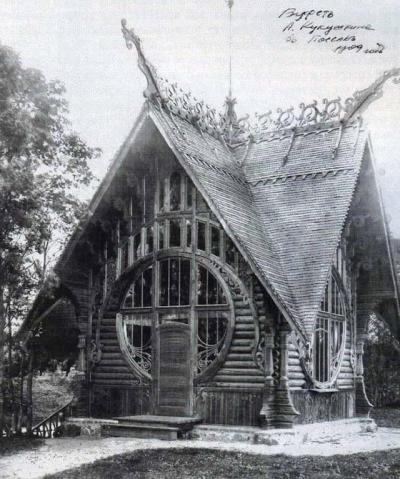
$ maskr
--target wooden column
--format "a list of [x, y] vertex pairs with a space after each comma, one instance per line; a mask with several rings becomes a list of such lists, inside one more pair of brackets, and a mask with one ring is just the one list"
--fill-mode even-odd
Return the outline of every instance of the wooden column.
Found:
[[86, 334], [80, 334], [78, 337], [78, 351], [79, 349], [78, 358], [77, 369], [78, 371], [86, 374]]
[[292, 401], [289, 389], [288, 370], [288, 355], [290, 330], [287, 329], [287, 325], [282, 325], [279, 333], [279, 351], [280, 355], [279, 368], [279, 377], [277, 386], [275, 392], [275, 410], [271, 420], [272, 426], [278, 428], [292, 428], [294, 419], [299, 414], [295, 409]]
[[363, 357], [364, 349], [365, 335], [359, 335], [357, 339], [356, 346], [356, 369], [355, 386], [356, 394], [355, 407], [357, 415], [367, 415], [368, 417], [370, 411], [373, 406], [369, 401], [365, 390], [364, 375]]
[[[292, 428], [294, 419], [299, 414], [294, 407], [290, 395], [288, 375], [288, 353], [290, 329], [286, 323], [281, 323], [278, 330], [275, 335], [267, 334], [265, 340], [265, 370], [266, 374], [263, 401], [263, 405], [260, 414], [260, 423], [261, 427], [270, 428]], [[276, 367], [274, 372], [273, 359], [273, 352], [276, 355], [275, 360]], [[276, 347], [274, 339], [277, 343]]]
[[259, 417], [260, 426], [264, 428], [271, 428], [271, 419], [274, 409], [274, 394], [273, 361], [274, 335], [270, 333], [265, 334], [264, 349], [265, 378], [263, 394], [263, 402]]

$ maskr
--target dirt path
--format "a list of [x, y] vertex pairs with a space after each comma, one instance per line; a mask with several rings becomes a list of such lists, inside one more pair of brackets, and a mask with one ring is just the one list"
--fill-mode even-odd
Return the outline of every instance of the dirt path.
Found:
[[345, 438], [328, 443], [309, 442], [301, 445], [287, 446], [273, 446], [257, 445], [246, 443], [225, 443], [202, 441], [189, 441], [185, 440], [173, 441], [168, 441], [114, 438], [91, 439], [87, 438], [61, 439], [47, 439], [44, 445], [34, 450], [23, 451], [16, 454], [0, 458], [0, 477], [5, 479], [11, 478], [36, 479], [48, 474], [56, 473], [114, 455], [138, 450], [176, 448], [205, 448], [265, 455], [284, 454], [294, 456], [311, 455], [329, 456], [339, 454], [348, 454], [400, 448], [400, 429], [394, 428], [379, 428], [378, 432], [365, 434], [350, 435]]

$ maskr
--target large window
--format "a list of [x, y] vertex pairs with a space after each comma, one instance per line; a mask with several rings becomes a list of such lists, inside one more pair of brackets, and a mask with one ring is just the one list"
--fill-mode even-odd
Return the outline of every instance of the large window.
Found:
[[339, 371], [345, 345], [346, 333], [346, 304], [344, 292], [341, 286], [340, 277], [335, 268], [329, 279], [317, 318], [314, 334], [313, 345], [313, 378], [316, 385], [322, 387], [327, 387], [332, 385]]
[[[131, 221], [129, 236], [120, 238], [118, 252], [118, 276], [122, 274], [137, 262], [149, 255], [168, 249], [190, 252], [194, 251], [198, 254], [213, 255], [234, 269], [238, 269], [242, 258], [232, 239], [224, 232], [217, 219], [210, 210], [203, 198], [186, 175], [176, 171], [166, 177], [162, 177], [157, 183], [157, 200], [153, 202], [155, 209], [155, 214], [151, 222], [134, 226]], [[135, 206], [131, 198], [130, 209], [131, 218], [136, 217], [134, 212]]]
[[133, 368], [144, 376], [151, 377], [152, 354], [152, 344], [157, 324], [167, 321], [182, 322], [190, 325], [197, 333], [191, 336], [196, 338], [193, 347], [196, 352], [196, 364], [194, 374], [199, 376], [215, 363], [223, 350], [227, 350], [226, 343], [229, 331], [232, 325], [231, 308], [226, 296], [226, 290], [220, 280], [207, 268], [199, 263], [195, 263], [195, 271], [192, 270], [192, 261], [188, 258], [179, 256], [162, 259], [144, 270], [129, 287], [124, 299], [118, 318], [118, 332], [121, 348]]

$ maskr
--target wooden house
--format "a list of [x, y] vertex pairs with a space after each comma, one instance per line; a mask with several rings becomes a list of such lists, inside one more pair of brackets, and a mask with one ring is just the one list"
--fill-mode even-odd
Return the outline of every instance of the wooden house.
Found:
[[135, 45], [148, 84], [141, 112], [89, 206], [88, 213], [71, 238], [55, 268], [56, 278], [38, 297], [24, 327], [40, 324], [61, 334], [74, 330], [82, 379], [79, 397], [80, 415], [103, 417], [150, 414], [178, 417], [200, 417], [204, 423], [273, 427], [350, 417], [368, 412], [370, 405], [365, 394], [362, 359], [367, 320], [372, 311], [378, 311], [398, 332], [398, 296], [386, 222], [375, 174], [369, 135], [360, 117], [363, 107], [379, 94], [385, 81], [399, 72], [387, 72], [369, 88], [357, 93], [343, 105], [337, 100], [302, 105], [297, 115], [292, 110], [258, 116], [255, 125], [236, 117], [233, 98], [227, 98], [224, 113], [218, 114], [159, 77], [144, 55], [138, 37], [122, 23], [128, 47]]

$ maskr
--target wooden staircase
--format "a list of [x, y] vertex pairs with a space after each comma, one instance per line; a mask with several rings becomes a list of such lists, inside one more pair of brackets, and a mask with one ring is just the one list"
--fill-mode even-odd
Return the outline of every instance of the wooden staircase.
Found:
[[102, 434], [106, 436], [121, 437], [144, 438], [150, 439], [175, 440], [184, 437], [186, 433], [192, 429], [194, 425], [201, 422], [201, 418], [197, 417], [180, 417], [168, 416], [145, 415], [132, 416], [120, 417], [114, 418], [119, 422], [115, 424], [103, 425]]

